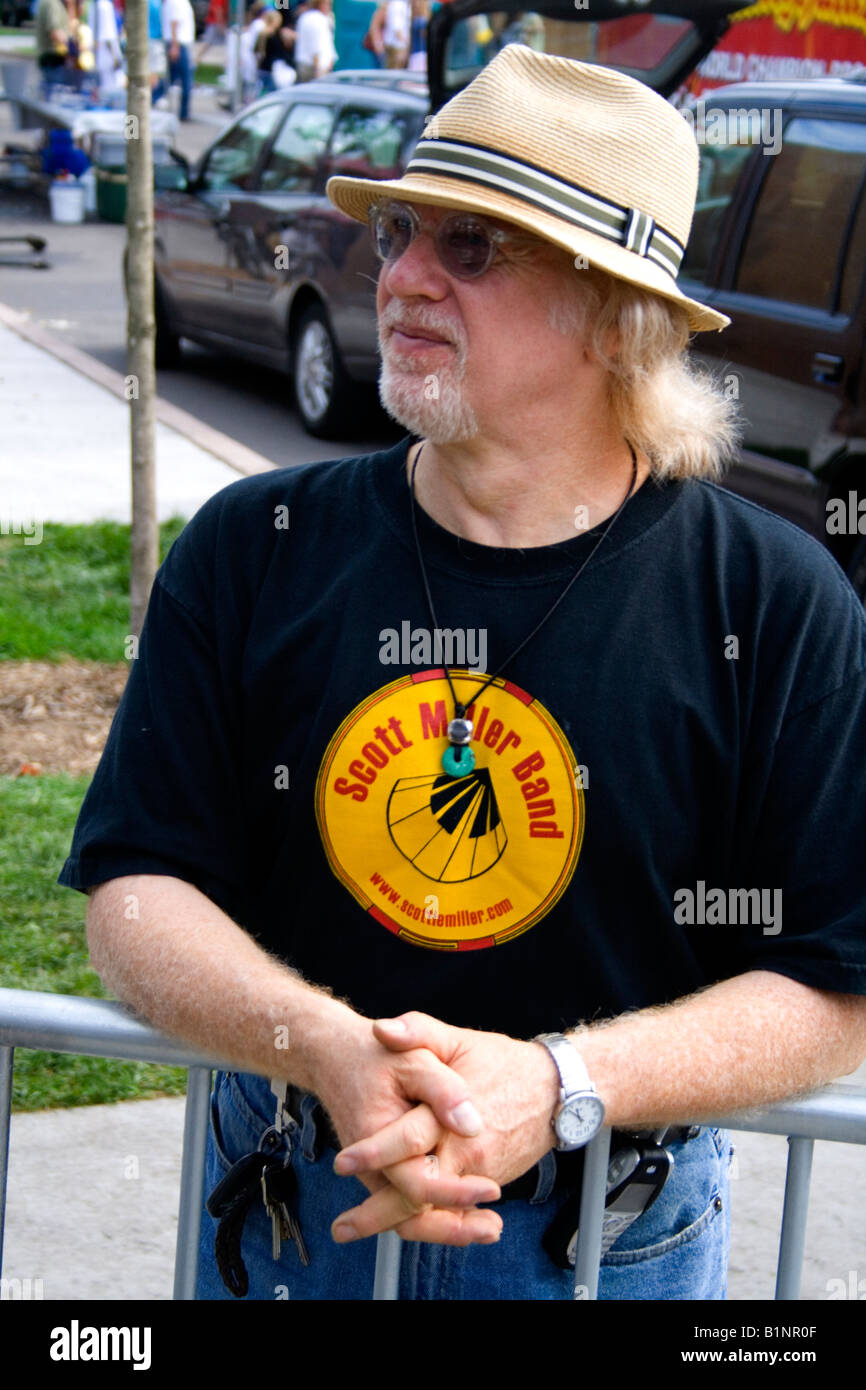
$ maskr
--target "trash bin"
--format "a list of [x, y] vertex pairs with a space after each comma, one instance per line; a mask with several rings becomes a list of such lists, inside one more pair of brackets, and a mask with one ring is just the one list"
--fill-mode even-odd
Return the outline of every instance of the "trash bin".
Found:
[[96, 207], [101, 219], [113, 223], [125, 223], [127, 176], [125, 165], [111, 167], [95, 166], [96, 194]]

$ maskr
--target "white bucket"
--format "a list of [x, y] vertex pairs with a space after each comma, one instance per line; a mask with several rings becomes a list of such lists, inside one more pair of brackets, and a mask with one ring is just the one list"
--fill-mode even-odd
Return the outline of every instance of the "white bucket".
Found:
[[49, 192], [52, 221], [56, 223], [80, 223], [84, 221], [85, 209], [85, 189], [76, 181], [52, 181]]

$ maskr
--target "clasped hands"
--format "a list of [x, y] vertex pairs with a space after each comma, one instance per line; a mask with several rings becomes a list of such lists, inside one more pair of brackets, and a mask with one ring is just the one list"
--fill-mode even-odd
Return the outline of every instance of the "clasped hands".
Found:
[[559, 1095], [559, 1076], [550, 1054], [538, 1043], [518, 1041], [503, 1035], [456, 1028], [422, 1013], [408, 1013], [395, 1020], [363, 1021], [365, 1033], [348, 1074], [333, 1072], [318, 1091], [341, 1137], [362, 1135], [342, 1149], [333, 1166], [339, 1175], [357, 1175], [372, 1193], [364, 1202], [343, 1213], [333, 1224], [332, 1235], [339, 1244], [394, 1228], [404, 1239], [458, 1245], [495, 1243], [500, 1237], [503, 1221], [497, 1212], [477, 1206], [499, 1200], [502, 1186], [530, 1169], [554, 1144], [551, 1120]]

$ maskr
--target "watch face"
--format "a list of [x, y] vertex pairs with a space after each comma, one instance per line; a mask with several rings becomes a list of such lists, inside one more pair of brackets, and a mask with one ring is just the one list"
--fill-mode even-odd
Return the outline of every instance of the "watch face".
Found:
[[556, 1131], [561, 1144], [570, 1148], [580, 1147], [592, 1139], [601, 1127], [604, 1119], [604, 1107], [601, 1098], [589, 1092], [571, 1098], [565, 1102], [556, 1119]]

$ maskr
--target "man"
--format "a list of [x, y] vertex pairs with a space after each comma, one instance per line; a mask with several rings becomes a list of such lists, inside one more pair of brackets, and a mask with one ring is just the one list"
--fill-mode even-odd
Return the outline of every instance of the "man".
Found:
[[[582, 1146], [605, 1123], [614, 1129], [614, 1160], [669, 1177], [650, 1206], [648, 1188], [602, 1261], [601, 1298], [723, 1298], [725, 1289], [729, 1142], [696, 1121], [793, 1093], [855, 1068], [866, 1051], [863, 865], [866, 623], [852, 591], [825, 551], [798, 530], [709, 483], [733, 437], [729, 403], [682, 356], [690, 329], [719, 329], [727, 320], [683, 295], [674, 278], [691, 220], [699, 160], [690, 129], [665, 101], [621, 75], [510, 45], [431, 121], [400, 181], [329, 180], [328, 195], [343, 212], [371, 223], [382, 266], [377, 289], [384, 403], [415, 437], [381, 453], [244, 479], [208, 502], [178, 540], [155, 585], [139, 651], [61, 881], [93, 893], [88, 914], [92, 958], [111, 988], [157, 1025], [235, 1063], [215, 1086], [208, 1178], [218, 1222], [204, 1219], [200, 1297], [369, 1298], [378, 1230], [402, 1234], [401, 1298], [568, 1298]], [[272, 1221], [256, 1190], [264, 1164], [278, 1235], [301, 1234], [271, 1260]]]
[[[163, 38], [168, 54], [168, 87], [178, 82], [181, 87], [181, 101], [179, 117], [182, 122], [190, 120], [190, 104], [193, 76], [192, 48], [195, 36], [195, 19], [190, 0], [163, 0], [162, 9]], [[161, 77], [152, 89], [152, 101], [154, 105], [164, 94], [167, 86]]]
[[385, 64], [386, 69], [406, 69], [410, 50], [411, 30], [411, 7], [410, 0], [388, 0], [386, 6], [383, 33]]
[[332, 7], [332, 0], [313, 0], [298, 16], [295, 28], [294, 60], [299, 82], [312, 80], [331, 71], [338, 56], [334, 44], [334, 23]]
[[39, 0], [35, 14], [37, 60], [46, 88], [64, 81], [72, 36], [72, 25], [67, 7], [63, 0]]

